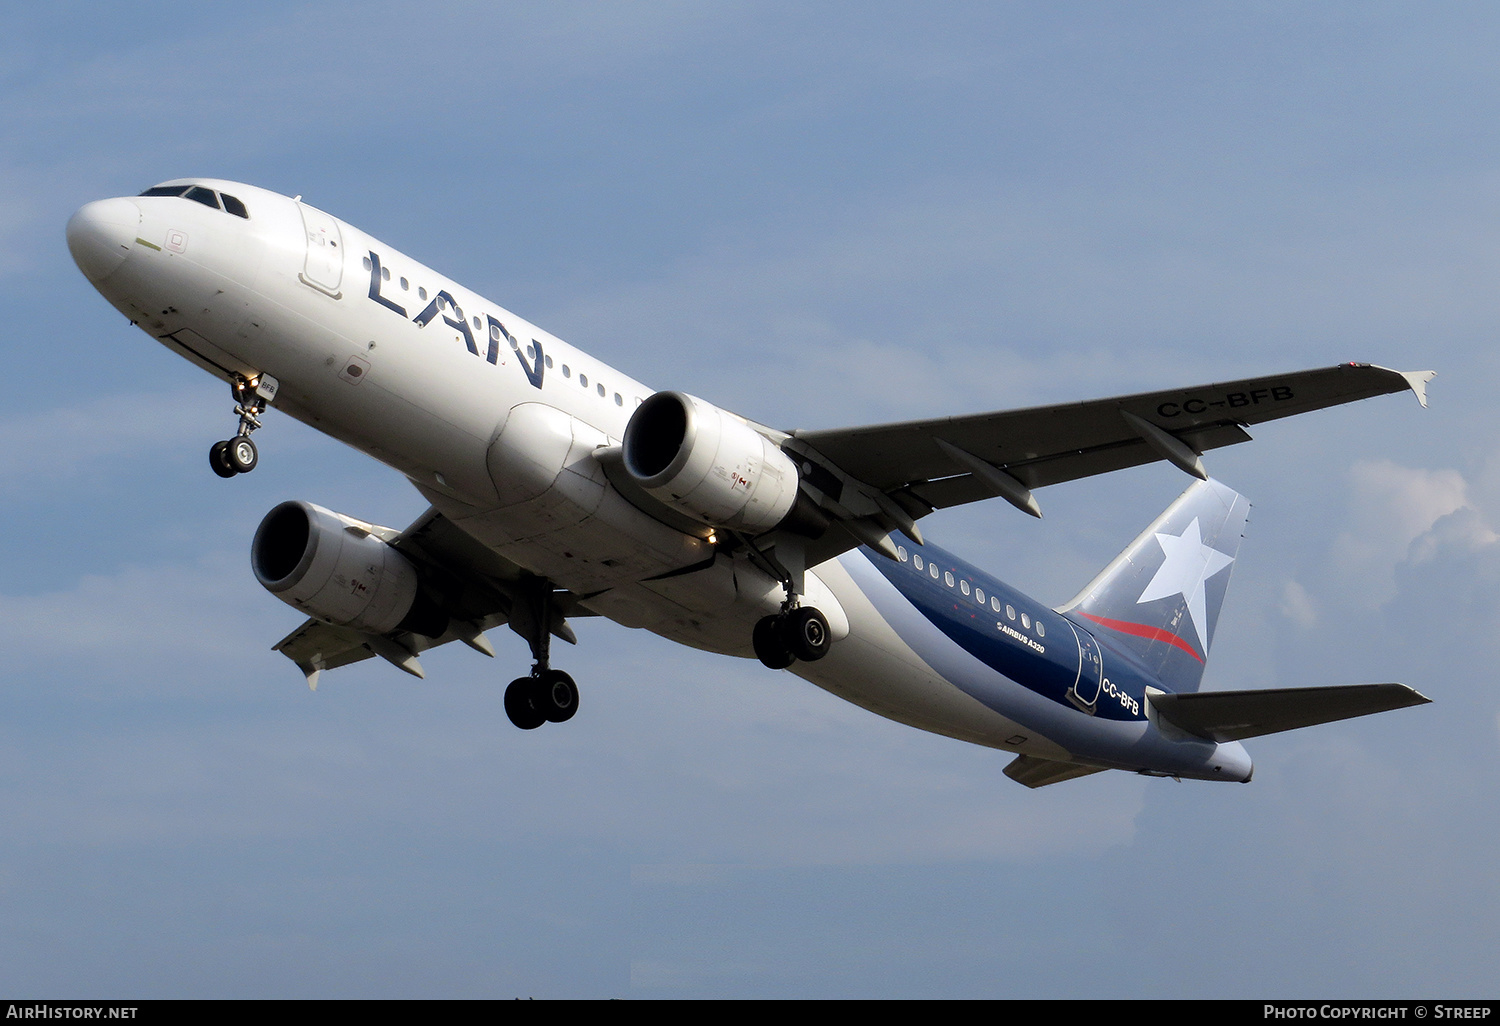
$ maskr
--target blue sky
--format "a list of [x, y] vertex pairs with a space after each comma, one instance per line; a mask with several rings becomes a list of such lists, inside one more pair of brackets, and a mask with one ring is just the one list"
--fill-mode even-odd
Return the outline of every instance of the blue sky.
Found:
[[[0, 49], [0, 296], [5, 306], [0, 435], [0, 993], [69, 996], [903, 996], [1493, 996], [1500, 939], [1496, 629], [1500, 608], [1500, 423], [1494, 400], [1500, 312], [1500, 15], [1488, 4], [895, 4], [433, 4], [42, 5], [8, 14]], [[1357, 360], [1438, 371], [1427, 412], [1397, 396], [1257, 429], [1254, 444], [1209, 454], [1208, 468], [1255, 503], [1205, 685], [1226, 688], [1405, 680], [1434, 699], [1433, 706], [1253, 741], [1257, 778], [1242, 788], [1104, 774], [1030, 793], [1000, 775], [1006, 756], [890, 724], [795, 679], [592, 620], [555, 659], [583, 685], [582, 712], [566, 728], [518, 733], [501, 710], [502, 686], [527, 663], [520, 639], [495, 631], [495, 663], [464, 649], [430, 654], [424, 683], [372, 663], [328, 675], [316, 695], [270, 646], [300, 619], [254, 584], [246, 556], [259, 517], [292, 496], [399, 528], [424, 508], [398, 474], [276, 413], [267, 417], [256, 474], [224, 483], [208, 472], [206, 447], [233, 427], [227, 390], [126, 325], [69, 261], [61, 227], [81, 203], [200, 173], [297, 193], [656, 387], [683, 389], [779, 427], [822, 427], [1043, 403]], [[1040, 523], [996, 502], [932, 516], [925, 532], [1048, 602], [1063, 602], [1181, 490], [1187, 478], [1156, 466], [1044, 490]]]

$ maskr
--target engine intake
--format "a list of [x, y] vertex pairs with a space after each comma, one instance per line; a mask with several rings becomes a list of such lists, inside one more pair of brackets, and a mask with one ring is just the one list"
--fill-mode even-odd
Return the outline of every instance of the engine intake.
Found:
[[737, 529], [756, 534], [773, 529], [787, 517], [798, 496], [798, 475], [795, 463], [772, 441], [741, 418], [693, 396], [671, 391], [653, 394], [636, 409], [625, 430], [622, 455], [625, 469], [645, 492], [698, 521], [714, 527]]
[[288, 500], [275, 507], [263, 518], [252, 543], [251, 564], [258, 582], [283, 601], [320, 621], [368, 633], [385, 634], [399, 629], [437, 638], [447, 630], [448, 617], [419, 589], [419, 575], [413, 563], [375, 533], [379, 528], [310, 503]]

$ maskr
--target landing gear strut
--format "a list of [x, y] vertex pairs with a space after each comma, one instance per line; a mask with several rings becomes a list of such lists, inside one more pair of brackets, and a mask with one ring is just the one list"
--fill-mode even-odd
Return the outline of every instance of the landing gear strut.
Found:
[[550, 638], [555, 629], [568, 640], [572, 640], [571, 631], [555, 612], [550, 581], [533, 580], [515, 602], [511, 611], [510, 626], [528, 642], [535, 662], [530, 675], [512, 681], [505, 691], [504, 704], [507, 715], [515, 726], [524, 730], [536, 729], [546, 722], [561, 723], [571, 718], [577, 711], [579, 696], [577, 685], [567, 673], [550, 667]]
[[779, 613], [759, 619], [752, 632], [752, 644], [756, 655], [769, 669], [784, 669], [796, 661], [813, 662], [826, 656], [831, 646], [832, 638], [827, 617], [815, 607], [799, 605], [805, 579], [805, 554], [798, 540], [789, 539], [779, 543], [770, 553], [750, 548], [754, 561], [780, 578], [786, 593]]
[[259, 416], [276, 393], [277, 381], [269, 375], [262, 375], [253, 382], [238, 376], [232, 381], [232, 391], [236, 404], [234, 412], [239, 415], [239, 430], [233, 438], [215, 443], [210, 450], [210, 465], [215, 474], [225, 479], [253, 470], [258, 462], [258, 451], [249, 434], [261, 427]]

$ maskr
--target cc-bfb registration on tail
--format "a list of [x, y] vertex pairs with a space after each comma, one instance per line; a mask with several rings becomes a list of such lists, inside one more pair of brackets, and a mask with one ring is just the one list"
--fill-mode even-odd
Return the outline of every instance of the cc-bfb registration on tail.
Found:
[[[535, 665], [505, 689], [504, 708], [518, 728], [567, 721], [578, 708], [578, 687], [552, 660], [551, 638], [575, 642], [572, 620], [597, 614], [698, 649], [760, 659], [892, 720], [1018, 755], [1005, 773], [1032, 787], [1107, 769], [1247, 782], [1252, 767], [1241, 738], [1426, 702], [1415, 690], [1393, 683], [1262, 691], [1198, 690], [1248, 511], [1247, 500], [1205, 474], [1201, 453], [1249, 439], [1246, 426], [1409, 388], [1423, 403], [1430, 374], [1357, 364], [1063, 405], [835, 430], [776, 430], [679, 391], [656, 391], [316, 207], [248, 184], [187, 178], [81, 207], [67, 224], [68, 247], [87, 279], [136, 327], [232, 386], [238, 429], [210, 449], [211, 470], [228, 479], [255, 469], [262, 416], [273, 406], [404, 473], [431, 507], [404, 531], [375, 525], [306, 501], [285, 501], [268, 512], [252, 541], [252, 571], [266, 588], [310, 618], [277, 646], [316, 684], [321, 672], [376, 656], [420, 677], [423, 650], [457, 640], [493, 656], [485, 631], [506, 623], [529, 644]], [[1164, 459], [1199, 479], [1065, 607], [1051, 609], [925, 540], [917, 522], [936, 509], [994, 498], [1039, 517], [1035, 488]]]

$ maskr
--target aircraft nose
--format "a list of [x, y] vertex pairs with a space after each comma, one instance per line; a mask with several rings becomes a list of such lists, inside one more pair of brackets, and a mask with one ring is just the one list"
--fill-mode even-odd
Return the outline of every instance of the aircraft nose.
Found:
[[78, 267], [91, 282], [97, 284], [105, 279], [122, 264], [133, 246], [140, 220], [140, 208], [127, 198], [111, 198], [88, 203], [75, 212], [67, 224], [66, 235], [70, 252]]

